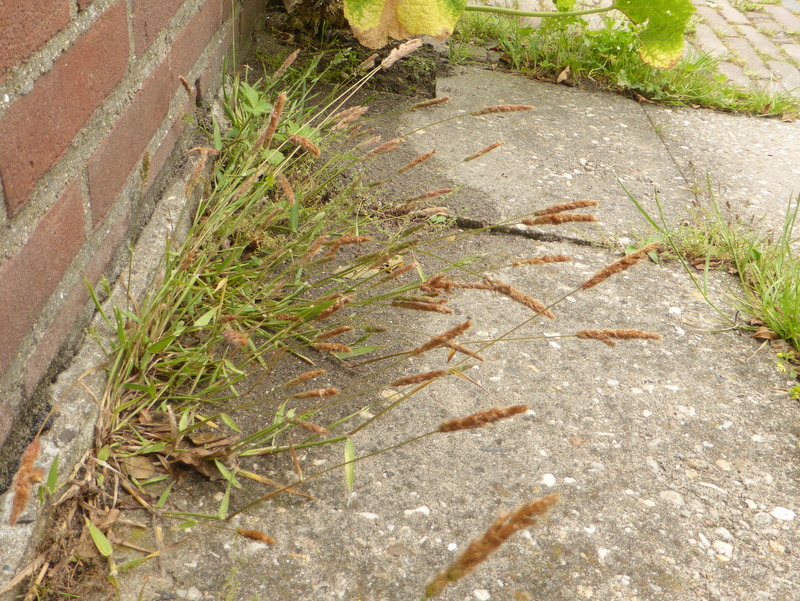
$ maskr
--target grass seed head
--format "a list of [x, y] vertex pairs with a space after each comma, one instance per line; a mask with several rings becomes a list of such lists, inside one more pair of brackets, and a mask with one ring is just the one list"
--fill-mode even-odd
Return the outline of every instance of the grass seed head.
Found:
[[545, 215], [554, 214], [562, 212], [581, 208], [596, 207], [599, 203], [593, 200], [582, 200], [578, 201], [575, 201], [553, 205], [544, 209], [535, 212], [534, 215], [538, 216]]
[[462, 162], [468, 162], [476, 159], [501, 146], [505, 144], [504, 142], [496, 142], [489, 145], [477, 152], [465, 158]]
[[273, 75], [273, 80], [276, 80], [283, 76], [288, 69], [294, 62], [299, 55], [300, 49], [297, 49], [287, 57], [278, 69]]
[[474, 116], [478, 116], [491, 114], [515, 112], [526, 111], [535, 109], [532, 105], [516, 104], [510, 104], [508, 105], [497, 105], [488, 107], [471, 112], [470, 115]]
[[604, 281], [613, 275], [624, 271], [636, 264], [650, 252], [657, 250], [660, 246], [660, 242], [654, 242], [632, 253], [605, 267], [599, 271], [591, 278], [581, 285], [581, 289], [589, 289]]
[[567, 262], [572, 261], [572, 257], [564, 255], [547, 255], [549, 256], [535, 257], [520, 261], [516, 261], [512, 263], [512, 267], [518, 267], [524, 265], [535, 265], [548, 263]]
[[522, 223], [527, 226], [546, 225], [559, 225], [572, 222], [597, 222], [598, 220], [596, 216], [588, 214], [555, 213], [553, 214], [547, 214], [536, 217], [533, 219], [523, 219]]

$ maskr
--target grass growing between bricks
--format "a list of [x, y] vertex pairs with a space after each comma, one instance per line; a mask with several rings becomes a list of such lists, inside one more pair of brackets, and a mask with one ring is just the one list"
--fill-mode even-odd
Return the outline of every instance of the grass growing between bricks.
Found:
[[534, 28], [515, 18], [466, 12], [451, 40], [451, 54], [457, 61], [466, 60], [469, 44], [491, 44], [503, 54], [503, 60], [511, 69], [536, 77], [574, 85], [592, 84], [628, 95], [641, 101], [651, 101], [672, 105], [710, 108], [724, 111], [794, 118], [800, 111], [800, 101], [785, 92], [769, 92], [753, 88], [744, 89], [727, 83], [727, 77], [717, 71], [718, 60], [706, 54], [688, 53], [673, 69], [661, 70], [645, 65], [639, 56], [636, 26], [605, 18], [602, 28], [592, 29], [575, 18], [568, 24], [566, 19], [544, 19], [541, 26]]
[[[484, 359], [480, 354], [526, 327], [551, 319], [567, 298], [587, 291], [632, 267], [657, 249], [659, 242], [632, 251], [558, 297], [543, 300], [469, 267], [474, 258], [448, 259], [445, 270], [429, 273], [426, 259], [442, 260], [445, 247], [466, 234], [454, 227], [445, 203], [451, 189], [427, 190], [424, 178], [407, 187], [403, 198], [383, 192], [386, 183], [432, 158], [434, 150], [390, 172], [381, 172], [381, 157], [399, 148], [404, 139], [381, 140], [369, 129], [365, 106], [343, 104], [370, 77], [418, 47], [413, 41], [394, 50], [377, 67], [365, 66], [362, 80], [319, 109], [319, 99], [312, 101], [314, 83], [322, 79], [313, 62], [303, 70], [293, 66], [293, 53], [267, 82], [233, 77], [225, 92], [225, 122], [214, 121], [209, 146], [193, 149], [195, 164], [186, 192], [200, 197], [188, 240], [166, 253], [162, 275], [147, 298], [103, 315], [115, 337], [108, 351], [108, 384], [101, 398], [95, 445], [67, 482], [55, 483], [52, 472], [40, 491], [55, 518], [41, 551], [39, 564], [31, 564], [26, 598], [52, 599], [82, 594], [94, 578], [117, 584], [121, 574], [165, 553], [177, 552], [187, 528], [227, 528], [242, 537], [273, 545], [269, 533], [230, 527], [230, 518], [283, 494], [314, 499], [304, 486], [322, 474], [340, 470], [352, 490], [357, 462], [422, 439], [486, 426], [527, 411], [527, 406], [500, 407], [450, 419], [392, 447], [359, 455], [358, 432], [385, 419], [396, 406], [445, 378], [457, 378], [469, 386], [479, 385], [464, 372]], [[558, 499], [552, 494], [499, 516], [452, 564], [424, 583], [433, 574], [420, 574], [420, 596], [433, 597], [483, 563], [514, 533], [535, 523]], [[504, 297], [520, 305], [523, 317], [493, 340], [468, 341], [473, 318], [457, 319], [448, 304], [455, 292], [474, 290]], [[537, 227], [596, 221], [593, 200], [554, 205], [512, 221]], [[175, 491], [188, 474], [219, 482], [221, 496], [215, 510], [201, 513], [176, 504]], [[614, 346], [621, 341], [655, 341], [659, 334], [633, 329], [592, 329], [565, 335]], [[269, 459], [286, 456], [295, 468], [295, 482], [271, 480], [248, 465], [253, 458]], [[15, 485], [22, 510], [43, 473], [33, 472], [34, 448]], [[322, 471], [302, 465], [299, 450], [328, 450], [342, 460]], [[498, 266], [519, 269], [572, 261], [566, 255], [541, 255]], [[405, 361], [429, 353], [440, 356], [440, 368], [416, 374]], [[152, 546], [132, 542], [115, 533], [130, 525], [152, 530]], [[506, 114], [533, 109], [522, 104], [477, 109], [472, 115]], [[425, 333], [409, 330], [404, 324], [411, 311], [431, 318]], [[145, 527], [120, 516], [125, 506], [143, 510], [153, 523]], [[433, 110], [446, 99], [419, 102], [406, 110]], [[393, 395], [365, 402], [365, 394], [391, 388]], [[246, 486], [261, 487], [254, 501], [239, 493]], [[462, 160], [470, 161], [503, 145], [497, 142]], [[250, 393], [265, 380], [272, 381], [268, 394]], [[121, 548], [140, 554], [132, 560], [120, 553]]]

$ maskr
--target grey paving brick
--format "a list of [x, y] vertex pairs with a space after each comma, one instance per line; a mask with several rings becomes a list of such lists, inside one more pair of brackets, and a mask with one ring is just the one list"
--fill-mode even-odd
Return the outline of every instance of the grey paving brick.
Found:
[[713, 32], [710, 27], [701, 23], [696, 25], [694, 40], [697, 46], [702, 52], [705, 52], [715, 57], [723, 57], [728, 55], [728, 49]]
[[726, 0], [714, 0], [714, 3], [717, 7], [718, 12], [730, 23], [744, 25], [750, 24], [749, 19], [744, 14], [734, 7]]
[[755, 51], [748, 41], [742, 38], [735, 37], [731, 37], [724, 40], [732, 52], [738, 56], [744, 63], [744, 69], [753, 73], [760, 79], [769, 79], [772, 75], [771, 71], [768, 69], [764, 62]]
[[697, 6], [697, 14], [702, 18], [704, 23], [710, 27], [715, 33], [715, 34], [723, 37], [736, 35], [735, 29], [716, 11], [706, 6]]
[[779, 60], [783, 59], [781, 51], [765, 36], [759, 32], [752, 26], [740, 25], [739, 30], [748, 40], [756, 51], [772, 59]]
[[792, 93], [800, 96], [800, 70], [791, 64], [785, 61], [774, 61], [770, 60], [768, 64], [770, 68], [781, 76], [781, 83], [784, 89]]
[[762, 13], [755, 13], [750, 18], [753, 26], [758, 30], [766, 33], [773, 37], [786, 38], [783, 27], [769, 15]]
[[800, 65], [800, 44], [794, 43], [787, 43], [785, 44], [781, 44], [780, 46], [785, 53], [794, 61]]
[[718, 71], [727, 77], [728, 82], [744, 88], [749, 88], [754, 85], [753, 81], [749, 78], [742, 68], [736, 64], [725, 61], [718, 64]]
[[780, 23], [785, 30], [795, 32], [800, 32], [800, 18], [792, 13], [783, 6], [772, 5], [764, 6], [764, 10], [774, 17], [777, 22]]

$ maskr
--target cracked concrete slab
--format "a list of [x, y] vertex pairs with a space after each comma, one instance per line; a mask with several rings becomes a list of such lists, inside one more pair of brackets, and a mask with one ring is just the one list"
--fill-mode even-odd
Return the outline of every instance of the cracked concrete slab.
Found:
[[[652, 189], [658, 187], [670, 220], [680, 219], [692, 198], [682, 161], [697, 155], [716, 167], [686, 126], [666, 127], [665, 143], [652, 126], [681, 112], [658, 113], [622, 98], [554, 86], [487, 71], [463, 71], [440, 81], [439, 93], [452, 96], [449, 104], [381, 122], [387, 137], [457, 113], [460, 119], [409, 136], [402, 151], [389, 155], [398, 167], [420, 152], [438, 149], [435, 159], [391, 187], [395, 196], [455, 184], [463, 190], [445, 201], [462, 219], [490, 223], [512, 220], [553, 203], [590, 198], [600, 201], [600, 224], [555, 230], [553, 241], [515, 235], [443, 230], [436, 246], [417, 256], [428, 274], [470, 257], [454, 277], [478, 279], [482, 273], [506, 282], [548, 304], [559, 299], [553, 320], [532, 320], [530, 310], [502, 296], [479, 290], [459, 290], [452, 295], [450, 316], [395, 312], [371, 317], [393, 328], [383, 336], [397, 348], [410, 348], [471, 317], [475, 324], [460, 340], [476, 349], [506, 333], [506, 340], [480, 350], [486, 361], [459, 364], [468, 380], [454, 375], [438, 380], [353, 437], [358, 457], [436, 429], [442, 421], [499, 406], [527, 404], [529, 412], [486, 428], [431, 436], [357, 464], [354, 491], [349, 494], [340, 468], [302, 485], [317, 501], [289, 495], [275, 497], [226, 522], [201, 522], [188, 532], [174, 528], [177, 520], [163, 520], [165, 543], [183, 543], [121, 576], [121, 600], [403, 600], [420, 598], [426, 581], [459, 554], [499, 513], [554, 491], [562, 500], [541, 524], [514, 538], [472, 574], [447, 588], [440, 598], [508, 601], [598, 599], [686, 601], [793, 598], [800, 586], [799, 406], [784, 391], [787, 383], [768, 353], [744, 335], [725, 329], [679, 266], [645, 262], [585, 292], [574, 289], [620, 255], [616, 241], [645, 227], [616, 178], [652, 208]], [[331, 413], [329, 421], [374, 404], [360, 420], [397, 397], [388, 382], [405, 375], [452, 366], [441, 348], [384, 371], [376, 364], [325, 375], [320, 386], [371, 376], [371, 387]], [[196, 478], [177, 483], [167, 510], [215, 514], [225, 486]], [[573, 337], [579, 329], [643, 329], [662, 335], [662, 341], [621, 341], [615, 348]], [[286, 484], [296, 478], [289, 456], [246, 458], [243, 467]], [[298, 452], [306, 475], [335, 466], [343, 456], [340, 445]], [[535, 104], [535, 111], [480, 118], [465, 114], [497, 102]], [[152, 531], [119, 524], [114, 534], [143, 548], [157, 548]], [[570, 263], [513, 268], [513, 261], [544, 254], [570, 254]], [[249, 483], [232, 491], [230, 507], [236, 509], [271, 489]], [[758, 122], [751, 126], [781, 153], [784, 132]], [[721, 304], [732, 281], [725, 273], [711, 273], [712, 295]], [[270, 413], [243, 410], [232, 417], [254, 429]], [[237, 535], [236, 527], [262, 531], [277, 541], [271, 546]], [[507, 144], [473, 163], [457, 161], [498, 140]], [[742, 161], [736, 174], [762, 179], [770, 164], [760, 163], [755, 173]], [[723, 140], [725, 122], [698, 110], [678, 118], [715, 120]], [[113, 553], [118, 565], [143, 553], [120, 546]], [[266, 380], [252, 398], [267, 396], [273, 383]], [[150, 517], [128, 510], [131, 522], [150, 522]], [[744, 132], [752, 120], [728, 122]], [[109, 590], [85, 598], [107, 598]]]

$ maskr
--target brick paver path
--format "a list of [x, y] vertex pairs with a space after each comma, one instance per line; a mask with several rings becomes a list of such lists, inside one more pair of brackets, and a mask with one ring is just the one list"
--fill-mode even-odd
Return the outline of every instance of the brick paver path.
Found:
[[758, 86], [775, 92], [786, 91], [800, 98], [800, 3], [796, 0], [782, 0], [782, 4], [770, 4], [749, 0], [692, 0], [697, 7], [695, 33], [689, 36], [690, 43], [696, 48], [721, 58], [719, 69], [731, 82], [745, 87]]
[[[687, 36], [688, 44], [696, 50], [707, 52], [720, 59], [719, 69], [732, 83], [745, 87], [755, 86], [774, 92], [786, 91], [800, 98], [800, 0], [692, 0], [697, 9], [694, 19], [694, 32]], [[552, 0], [517, 0], [520, 10], [552, 10]], [[612, 0], [580, 0], [576, 8], [609, 5]], [[593, 15], [587, 18], [591, 26], [602, 27], [602, 15]], [[511, 0], [493, 0], [498, 5], [512, 5]]]

